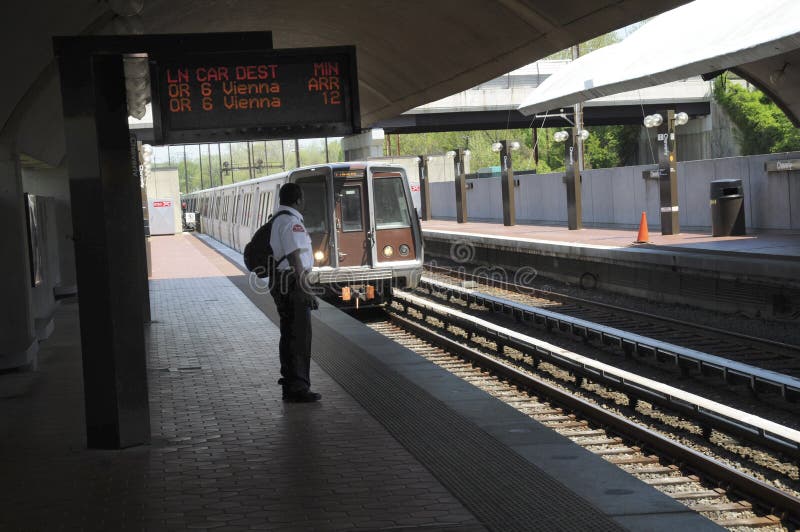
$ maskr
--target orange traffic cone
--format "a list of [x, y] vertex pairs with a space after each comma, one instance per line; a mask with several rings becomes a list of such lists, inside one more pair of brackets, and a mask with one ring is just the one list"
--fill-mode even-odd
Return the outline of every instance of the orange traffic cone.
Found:
[[646, 213], [647, 212], [643, 211], [641, 217], [640, 225], [639, 227], [637, 239], [636, 238], [635, 243], [647, 243], [649, 240], [649, 235], [647, 221], [646, 217]]

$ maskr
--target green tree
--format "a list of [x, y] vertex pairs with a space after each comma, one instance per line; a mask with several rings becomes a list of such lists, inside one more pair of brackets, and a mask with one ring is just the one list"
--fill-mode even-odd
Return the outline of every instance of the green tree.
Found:
[[727, 113], [737, 128], [735, 133], [743, 155], [771, 153], [800, 150], [800, 130], [794, 127], [780, 108], [759, 90], [752, 90], [731, 82], [726, 72], [714, 80], [714, 98]]
[[635, 155], [640, 127], [632, 126], [613, 125], [592, 127], [589, 138], [585, 142], [585, 164], [587, 168], [609, 168], [627, 165], [631, 163]]

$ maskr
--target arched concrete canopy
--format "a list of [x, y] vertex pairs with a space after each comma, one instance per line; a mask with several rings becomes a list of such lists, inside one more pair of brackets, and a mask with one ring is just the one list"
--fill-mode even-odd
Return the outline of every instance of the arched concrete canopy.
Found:
[[[159, 33], [257, 31], [272, 30], [276, 48], [342, 45], [357, 45], [362, 127], [470, 87], [588, 38], [626, 25], [679, 5], [687, 0], [459, 0], [333, 0], [239, 0], [223, 2], [212, 0], [39, 0], [31, 3], [18, 0], [4, 4], [0, 30], [4, 53], [2, 57], [3, 82], [0, 103], [0, 139], [16, 144], [18, 152], [57, 166], [64, 156], [57, 71], [53, 64], [52, 35], [128, 33]], [[128, 6], [144, 4], [139, 15], [129, 18], [116, 17], [108, 4]]]
[[784, 112], [791, 121], [795, 127], [800, 127], [800, 93], [797, 89], [800, 85], [800, 41], [797, 49], [757, 61], [739, 65], [731, 70], [760, 89], [772, 99]]
[[522, 113], [528, 115], [601, 97], [730, 69], [735, 71], [761, 88], [774, 99], [796, 126], [800, 126], [800, 97], [796, 89], [800, 79], [800, 3], [795, 0], [762, 0], [756, 3], [749, 0], [698, 0], [657, 16], [639, 29], [624, 41], [601, 49], [578, 59], [549, 78], [532, 92], [518, 108]]

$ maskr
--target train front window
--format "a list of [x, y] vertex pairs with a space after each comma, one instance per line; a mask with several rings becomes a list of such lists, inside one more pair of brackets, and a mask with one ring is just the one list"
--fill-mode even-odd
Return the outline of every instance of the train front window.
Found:
[[400, 177], [388, 177], [374, 179], [374, 213], [376, 225], [376, 229], [390, 229], [410, 227], [411, 221], [402, 180]]
[[342, 231], [346, 232], [353, 231], [363, 231], [362, 211], [361, 188], [349, 186], [342, 189], [340, 204], [341, 206], [341, 217]]
[[300, 185], [303, 191], [304, 199], [304, 204], [302, 212], [305, 228], [310, 233], [328, 233], [328, 212], [327, 189], [326, 179], [324, 175], [300, 177], [295, 182]]

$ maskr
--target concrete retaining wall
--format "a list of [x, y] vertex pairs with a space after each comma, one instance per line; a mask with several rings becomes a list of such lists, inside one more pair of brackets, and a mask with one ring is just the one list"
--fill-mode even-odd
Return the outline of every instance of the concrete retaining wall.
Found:
[[[765, 162], [775, 160], [800, 159], [800, 152], [680, 162], [678, 166], [680, 221], [682, 229], [710, 230], [709, 182], [719, 179], [742, 179], [745, 195], [745, 216], [748, 229], [800, 229], [800, 171], [766, 173]], [[643, 210], [647, 212], [648, 223], [655, 228], [660, 227], [658, 180], [642, 178], [642, 172], [654, 167], [650, 165], [606, 169], [588, 170], [583, 173], [583, 222], [588, 226], [637, 227]], [[516, 215], [519, 222], [566, 223], [566, 192], [562, 173], [518, 176], [519, 185], [516, 189]], [[479, 221], [502, 221], [500, 178], [483, 178], [468, 181], [474, 186], [468, 192], [468, 219]], [[434, 218], [455, 219], [455, 184], [448, 182], [431, 182], [432, 211]]]

